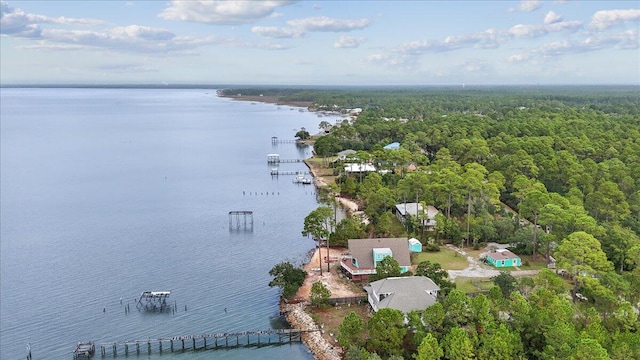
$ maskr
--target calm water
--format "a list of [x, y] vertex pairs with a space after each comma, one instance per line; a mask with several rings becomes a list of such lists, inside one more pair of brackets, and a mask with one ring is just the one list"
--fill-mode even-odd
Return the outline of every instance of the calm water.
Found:
[[[281, 326], [277, 305], [279, 290], [268, 287], [268, 270], [281, 260], [302, 261], [315, 243], [300, 235], [304, 217], [317, 206], [313, 187], [293, 184], [290, 176], [271, 178], [265, 154], [277, 151], [284, 158], [310, 157], [310, 147], [299, 148], [292, 144], [271, 145], [271, 135], [290, 140], [302, 126], [315, 133], [321, 120], [314, 114], [272, 105], [233, 101], [216, 97], [214, 90], [66, 89], [1, 89], [1, 165], [0, 252], [1, 276], [0, 359], [25, 359], [25, 345], [30, 342], [34, 359], [71, 359], [75, 342], [88, 340], [102, 342], [207, 333], [259, 330]], [[149, 358], [191, 359], [312, 359], [303, 345], [286, 346], [153, 355]], [[133, 301], [143, 290], [170, 290], [179, 310], [174, 314], [146, 314], [135, 311]], [[229, 231], [229, 210], [250, 210], [254, 212], [254, 231]], [[304, 164], [281, 164], [281, 170], [305, 170]], [[128, 302], [132, 311], [126, 315], [124, 309]]]

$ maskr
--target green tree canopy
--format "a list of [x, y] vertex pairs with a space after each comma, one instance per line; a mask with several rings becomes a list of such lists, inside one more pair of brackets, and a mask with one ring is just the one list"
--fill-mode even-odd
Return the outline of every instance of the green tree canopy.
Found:
[[585, 276], [594, 275], [598, 273], [613, 270], [613, 266], [608, 260], [605, 253], [601, 249], [601, 244], [595, 237], [585, 232], [576, 232], [571, 234], [560, 243], [555, 254], [558, 268], [569, 270], [575, 276]]
[[312, 305], [319, 307], [326, 307], [329, 303], [329, 299], [331, 295], [331, 291], [320, 281], [318, 281], [313, 283], [310, 292], [310, 301]]
[[443, 357], [444, 353], [441, 347], [439, 346], [438, 341], [431, 333], [427, 333], [427, 334], [422, 340], [417, 350], [417, 354], [414, 355], [415, 360], [439, 360]]
[[383, 308], [373, 314], [367, 325], [369, 339], [368, 346], [369, 350], [385, 356], [402, 353], [402, 346], [407, 330], [404, 324], [404, 317], [403, 313], [397, 310], [388, 308]]
[[282, 296], [285, 298], [290, 298], [295, 295], [300, 286], [302, 285], [307, 274], [304, 270], [294, 267], [290, 262], [281, 262], [273, 267], [268, 274], [274, 277], [268, 284], [271, 287], [280, 287], [282, 290]]
[[343, 320], [339, 327], [339, 333], [337, 337], [339, 344], [344, 347], [348, 347], [352, 345], [358, 346], [362, 345], [363, 340], [362, 338], [364, 330], [364, 324], [361, 318], [355, 312], [351, 311]]
[[371, 281], [381, 280], [390, 277], [399, 277], [402, 275], [400, 266], [397, 260], [396, 260], [391, 256], [385, 256], [382, 260], [377, 263], [376, 268], [376, 274], [371, 276]]

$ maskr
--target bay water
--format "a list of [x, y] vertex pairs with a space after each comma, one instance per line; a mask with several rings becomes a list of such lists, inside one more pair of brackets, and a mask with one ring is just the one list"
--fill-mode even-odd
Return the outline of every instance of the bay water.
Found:
[[[237, 101], [217, 96], [215, 89], [168, 89], [4, 88], [0, 90], [0, 191], [0, 359], [26, 359], [26, 346], [30, 343], [33, 359], [70, 359], [78, 341], [107, 342], [201, 334], [263, 330], [284, 326], [278, 310], [279, 288], [268, 288], [269, 270], [280, 261], [303, 262], [315, 243], [301, 234], [305, 215], [318, 206], [314, 187], [294, 184], [291, 176], [271, 177], [266, 154], [278, 152], [283, 159], [309, 158], [312, 148], [289, 143], [272, 145], [271, 136], [290, 140], [302, 126], [314, 134], [321, 120], [316, 114], [285, 106]], [[303, 344], [195, 352], [139, 355], [144, 358], [194, 359], [313, 359]], [[176, 312], [146, 313], [135, 310], [135, 301], [142, 291], [170, 290]], [[253, 211], [253, 231], [229, 227], [229, 211]], [[307, 171], [304, 163], [280, 164], [280, 171]]]

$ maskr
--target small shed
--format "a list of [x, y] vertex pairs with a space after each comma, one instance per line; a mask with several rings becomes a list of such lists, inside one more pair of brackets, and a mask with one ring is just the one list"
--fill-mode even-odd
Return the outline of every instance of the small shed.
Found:
[[487, 253], [487, 259], [493, 266], [498, 268], [507, 267], [521, 266], [521, 259], [516, 255], [510, 251], [506, 249], [498, 249], [495, 251]]
[[417, 253], [422, 252], [422, 245], [420, 241], [415, 238], [412, 238], [408, 240], [409, 246], [409, 251], [412, 252]]

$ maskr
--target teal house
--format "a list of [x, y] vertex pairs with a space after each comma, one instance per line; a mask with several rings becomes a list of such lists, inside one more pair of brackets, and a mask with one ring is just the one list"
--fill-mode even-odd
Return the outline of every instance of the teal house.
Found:
[[510, 251], [505, 249], [498, 249], [498, 250], [491, 252], [487, 254], [487, 258], [488, 262], [492, 264], [493, 266], [498, 268], [507, 267], [521, 266], [521, 259], [516, 255]]

